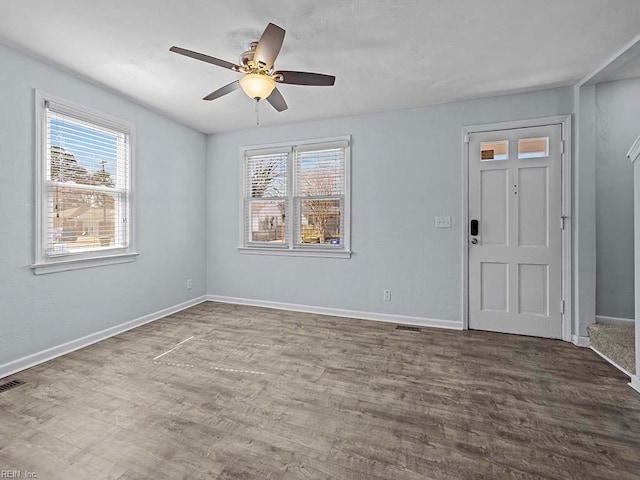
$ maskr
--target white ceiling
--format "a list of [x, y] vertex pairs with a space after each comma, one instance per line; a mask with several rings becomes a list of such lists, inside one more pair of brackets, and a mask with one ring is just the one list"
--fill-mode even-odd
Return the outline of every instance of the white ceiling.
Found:
[[173, 44], [235, 62], [251, 41], [257, 40], [268, 22], [276, 23], [288, 32], [276, 68], [336, 74], [336, 87], [308, 87], [284, 85], [279, 88], [289, 104], [289, 111], [278, 113], [265, 103], [261, 109], [261, 126], [412, 107], [576, 83], [640, 32], [640, 0], [224, 0], [1, 0], [0, 41], [64, 67], [164, 113], [203, 132], [208, 133], [256, 127], [253, 102], [240, 91], [209, 103], [200, 98], [237, 78], [239, 74], [168, 52]]
[[640, 53], [627, 62], [618, 69], [614, 71], [609, 73], [604, 77], [600, 79], [600, 82], [623, 80], [636, 78], [640, 78]]

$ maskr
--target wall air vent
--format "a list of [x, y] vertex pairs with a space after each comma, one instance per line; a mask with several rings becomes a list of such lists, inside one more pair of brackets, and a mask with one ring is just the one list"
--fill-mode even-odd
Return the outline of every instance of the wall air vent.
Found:
[[396, 330], [400, 330], [416, 332], [420, 332], [421, 330], [419, 327], [403, 325], [396, 325]]
[[3, 393], [14, 388], [23, 384], [25, 383], [23, 382], [18, 380], [14, 380], [1, 385], [0, 386], [0, 393]]

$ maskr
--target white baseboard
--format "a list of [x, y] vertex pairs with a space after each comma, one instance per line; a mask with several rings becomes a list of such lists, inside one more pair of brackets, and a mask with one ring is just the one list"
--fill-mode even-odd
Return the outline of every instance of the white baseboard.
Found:
[[617, 317], [603, 316], [597, 316], [595, 317], [597, 325], [598, 324], [619, 325], [623, 326], [628, 325], [635, 325], [635, 319]]
[[631, 378], [634, 376], [628, 371], [624, 368], [618, 364], [606, 355], [601, 352], [593, 347], [590, 347], [591, 349], [592, 350], [609, 363], [615, 367], [623, 373]]
[[590, 341], [589, 337], [585, 336], [572, 335], [572, 340], [571, 340], [574, 345], [581, 347], [586, 347], [584, 348], [590, 347]]
[[640, 377], [637, 375], [635, 375], [631, 377], [631, 381], [629, 384], [631, 387], [639, 393], [640, 393]]
[[207, 300], [207, 296], [202, 296], [188, 301], [138, 318], [100, 331], [83, 337], [27, 356], [4, 364], [0, 366], [0, 379], [45, 362], [80, 349], [132, 329], [159, 319], [201, 303]]
[[401, 324], [457, 330], [463, 330], [463, 322], [457, 321], [436, 319], [371, 312], [356, 311], [352, 310], [287, 303], [231, 297], [214, 295], [209, 295], [207, 300], [215, 302], [253, 306], [299, 312], [351, 318], [369, 320], [391, 323]]

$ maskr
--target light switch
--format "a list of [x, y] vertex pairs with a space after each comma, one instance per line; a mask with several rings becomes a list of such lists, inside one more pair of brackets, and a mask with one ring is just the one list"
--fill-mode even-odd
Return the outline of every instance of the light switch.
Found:
[[435, 220], [435, 227], [438, 228], [451, 228], [452, 224], [452, 217], [450, 216], [437, 216]]

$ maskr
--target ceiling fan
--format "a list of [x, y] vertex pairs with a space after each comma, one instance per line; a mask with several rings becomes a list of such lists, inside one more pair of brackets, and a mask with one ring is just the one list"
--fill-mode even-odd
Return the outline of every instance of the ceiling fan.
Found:
[[234, 64], [211, 56], [175, 46], [171, 47], [170, 51], [244, 74], [242, 78], [224, 86], [204, 97], [203, 100], [210, 101], [232, 92], [240, 88], [251, 98], [257, 100], [266, 99], [278, 112], [285, 111], [288, 107], [282, 95], [276, 86], [276, 83], [315, 86], [333, 86], [335, 82], [335, 76], [314, 73], [284, 70], [274, 70], [274, 63], [281, 49], [286, 31], [275, 24], [269, 23], [258, 42], [251, 42], [249, 50], [241, 54], [239, 65]]

